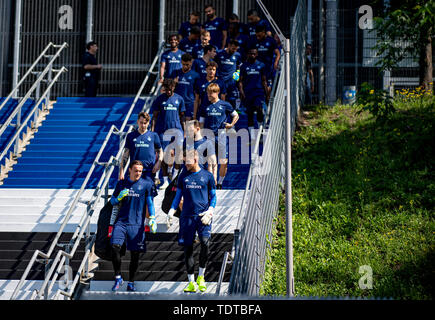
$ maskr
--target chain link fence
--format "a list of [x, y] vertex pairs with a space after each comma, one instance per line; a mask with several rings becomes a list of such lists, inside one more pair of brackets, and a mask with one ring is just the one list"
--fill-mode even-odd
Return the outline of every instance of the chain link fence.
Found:
[[[261, 285], [264, 277], [267, 254], [272, 239], [273, 223], [277, 215], [279, 207], [279, 197], [285, 177], [285, 146], [285, 101], [286, 95], [283, 56], [281, 60], [281, 71], [278, 75], [275, 84], [273, 102], [269, 103], [270, 117], [267, 122], [263, 133], [265, 137], [261, 156], [254, 157], [251, 167], [251, 181], [246, 190], [248, 196], [246, 202], [242, 204], [238, 225], [235, 232], [234, 259], [229, 289], [230, 294], [245, 294], [253, 296], [259, 295]], [[306, 1], [300, 0], [292, 22], [290, 42], [290, 76], [291, 124], [292, 137], [295, 129], [297, 116], [304, 97], [305, 52], [307, 25]]]

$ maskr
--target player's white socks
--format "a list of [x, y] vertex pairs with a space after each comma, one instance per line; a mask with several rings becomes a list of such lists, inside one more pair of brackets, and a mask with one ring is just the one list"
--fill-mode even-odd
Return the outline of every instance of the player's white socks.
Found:
[[225, 179], [225, 176], [221, 177], [223, 176], [219, 176], [218, 180], [218, 184], [222, 184], [224, 179]]
[[199, 276], [204, 276], [205, 272], [205, 268], [201, 268], [200, 266], [199, 271], [198, 277]]
[[195, 274], [188, 274], [188, 281], [191, 282], [195, 282], [194, 275]]

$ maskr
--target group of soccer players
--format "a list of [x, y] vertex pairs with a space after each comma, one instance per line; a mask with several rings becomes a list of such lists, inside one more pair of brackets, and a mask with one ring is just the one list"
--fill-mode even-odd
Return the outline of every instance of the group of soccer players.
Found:
[[[261, 20], [255, 10], [248, 11], [248, 24], [241, 24], [235, 13], [227, 21], [217, 16], [213, 5], [206, 5], [204, 9], [207, 19], [203, 24], [199, 24], [199, 13], [192, 12], [189, 19], [180, 26], [179, 33], [168, 36], [169, 49], [162, 54], [159, 81], [162, 85], [162, 93], [154, 100], [149, 113], [140, 112], [137, 121], [137, 129], [127, 135], [125, 147], [120, 164], [119, 179], [111, 199], [113, 208], [108, 235], [111, 239], [115, 277], [114, 292], [122, 285], [120, 250], [125, 241], [131, 257], [128, 291], [136, 291], [134, 282], [140, 254], [146, 251], [145, 232], [157, 232], [153, 199], [157, 194], [157, 185], [163, 191], [173, 179], [177, 179], [176, 194], [167, 217], [168, 227], [172, 224], [173, 216], [180, 206], [178, 243], [184, 247], [185, 262], [188, 276], [188, 284], [184, 292], [206, 291], [204, 275], [208, 257], [212, 218], [216, 204], [216, 189], [221, 189], [227, 170], [227, 132], [233, 128], [239, 119], [239, 112], [244, 108], [248, 117], [248, 127], [252, 141], [256, 138], [254, 134], [254, 113], [258, 122], [263, 122], [263, 106], [268, 103], [273, 78], [278, 68], [280, 50], [267, 21]], [[197, 234], [200, 244], [199, 273], [196, 282], [194, 276], [193, 246]], [[126, 175], [123, 169], [129, 159], [130, 164]], [[161, 185], [160, 176], [164, 179]]]

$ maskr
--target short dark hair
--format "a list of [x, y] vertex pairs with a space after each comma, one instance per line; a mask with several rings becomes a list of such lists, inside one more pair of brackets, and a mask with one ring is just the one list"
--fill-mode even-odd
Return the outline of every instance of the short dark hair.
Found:
[[138, 115], [138, 119], [140, 119], [142, 117], [147, 121], [149, 122], [150, 118], [150, 115], [148, 113], [144, 112], [140, 112]]
[[170, 78], [166, 78], [166, 80], [165, 78], [162, 84], [162, 87], [167, 88], [175, 88], [176, 84], [175, 80]]
[[195, 34], [199, 35], [201, 34], [201, 30], [199, 26], [193, 26], [190, 31], [190, 34]]
[[218, 64], [214, 61], [209, 61], [206, 65], [206, 69], [210, 66], [215, 67], [216, 69], [218, 68]]
[[134, 165], [139, 165], [143, 167], [144, 167], [143, 163], [139, 160], [134, 160], [130, 163], [129, 167], [130, 169], [133, 168]]
[[86, 44], [86, 49], [89, 50], [91, 46], [96, 45], [98, 44], [94, 41], [91, 41]]
[[238, 47], [240, 46], [240, 44], [237, 40], [233, 39], [231, 39], [228, 44], [230, 45], [234, 45]]
[[233, 13], [229, 16], [229, 19], [234, 20], [239, 20], [239, 16], [237, 14]]
[[258, 25], [255, 27], [255, 31], [256, 33], [261, 32], [266, 32], [266, 26], [264, 25]]
[[216, 50], [216, 49], [213, 45], [209, 44], [210, 45], [206, 45], [203, 49], [204, 54], [209, 53], [207, 52], [214, 50], [212, 49]]
[[169, 42], [172, 37], [176, 37], [179, 42], [179, 38], [178, 34], [173, 33], [171, 34], [167, 37], [167, 41]]
[[181, 60], [185, 62], [192, 61], [193, 57], [188, 53], [184, 53], [181, 57]]

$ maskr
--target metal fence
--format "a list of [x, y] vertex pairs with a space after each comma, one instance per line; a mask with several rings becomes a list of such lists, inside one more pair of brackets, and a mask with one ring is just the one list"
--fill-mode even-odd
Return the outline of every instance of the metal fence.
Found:
[[[22, 76], [48, 42], [60, 43], [67, 42], [69, 46], [68, 53], [54, 67], [66, 66], [69, 71], [60, 81], [53, 91], [53, 96], [78, 96], [83, 95], [81, 79], [81, 58], [85, 51], [85, 45], [88, 39], [96, 40], [100, 48], [96, 58], [103, 66], [98, 94], [105, 96], [134, 96], [147, 72], [159, 45], [159, 18], [161, 1], [157, 0], [1, 0], [0, 5], [0, 97], [12, 90], [12, 76], [15, 61], [13, 55], [15, 47], [14, 37], [16, 32], [15, 23], [16, 4], [20, 3], [21, 12], [19, 58], [18, 76]], [[205, 21], [204, 7], [208, 2], [215, 6], [217, 15], [226, 19], [234, 10], [238, 13], [241, 22], [247, 23], [247, 13], [249, 9], [259, 9], [255, 0], [164, 0], [164, 37], [177, 31], [181, 23], [188, 20], [190, 11], [200, 11], [200, 23]], [[274, 15], [281, 15], [283, 21], [293, 14], [295, 1], [289, 2], [283, 7], [280, 1], [269, 0], [264, 2]], [[19, 93], [21, 97], [32, 84], [28, 82]], [[290, 30], [286, 25], [284, 31]]]
[[[250, 173], [250, 183], [245, 191], [248, 195], [246, 203], [243, 202], [237, 227], [235, 232], [234, 255], [229, 291], [232, 294], [246, 294], [254, 296], [259, 294], [265, 271], [265, 265], [273, 230], [273, 222], [278, 212], [279, 196], [285, 177], [284, 159], [286, 146], [285, 141], [285, 109], [286, 105], [285, 74], [284, 70], [278, 74], [273, 102], [269, 105], [271, 109], [270, 118], [263, 132], [265, 137], [262, 155], [254, 158]], [[292, 137], [294, 132], [297, 115], [304, 97], [303, 84], [307, 25], [306, 24], [306, 7], [305, 0], [300, 0], [292, 24], [290, 42], [290, 78], [291, 124]]]

